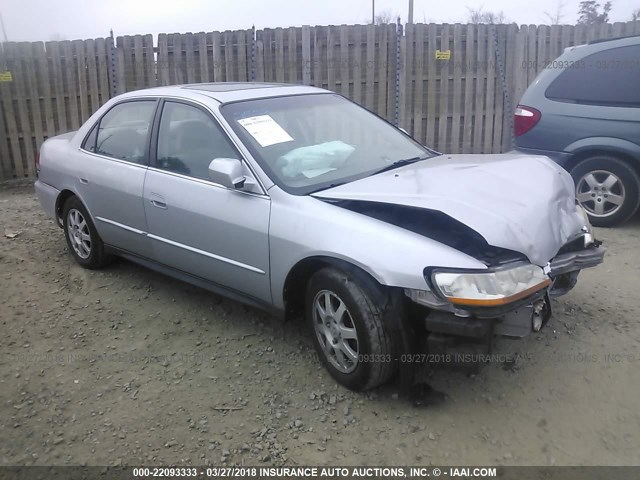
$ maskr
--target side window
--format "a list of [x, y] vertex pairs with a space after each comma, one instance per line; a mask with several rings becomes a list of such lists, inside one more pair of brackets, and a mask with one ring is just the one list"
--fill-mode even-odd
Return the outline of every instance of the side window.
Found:
[[640, 106], [640, 91], [638, 87], [640, 80], [640, 45], [609, 49], [587, 56], [573, 67], [567, 67], [548, 87], [545, 94], [549, 99], [581, 104], [611, 106]]
[[166, 101], [163, 107], [158, 136], [157, 157], [157, 167], [166, 170], [208, 180], [208, 167], [211, 161], [216, 158], [240, 158], [236, 150], [224, 132], [209, 114], [196, 107], [176, 102]]
[[115, 106], [104, 115], [98, 125], [95, 152], [107, 156], [136, 163], [143, 163], [145, 156], [145, 149], [147, 142], [147, 136], [151, 125], [156, 104], [156, 100], [141, 100], [122, 103]]

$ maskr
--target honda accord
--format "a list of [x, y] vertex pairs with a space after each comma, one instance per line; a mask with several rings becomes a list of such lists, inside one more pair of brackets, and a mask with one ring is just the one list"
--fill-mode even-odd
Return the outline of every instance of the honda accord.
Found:
[[569, 174], [546, 157], [527, 155], [444, 155], [427, 148], [396, 127], [340, 95], [314, 87], [255, 83], [216, 83], [153, 88], [124, 94], [107, 101], [79, 130], [45, 140], [37, 161], [36, 191], [43, 210], [63, 228], [70, 253], [82, 268], [102, 268], [115, 255], [235, 299], [267, 309], [283, 317], [305, 317], [321, 362], [338, 382], [357, 391], [383, 384], [413, 361], [415, 353], [462, 351], [487, 352], [495, 335], [522, 337], [543, 327], [551, 315], [551, 298], [573, 289], [580, 270], [602, 262], [604, 250], [594, 237], [586, 213], [576, 201], [574, 184]]

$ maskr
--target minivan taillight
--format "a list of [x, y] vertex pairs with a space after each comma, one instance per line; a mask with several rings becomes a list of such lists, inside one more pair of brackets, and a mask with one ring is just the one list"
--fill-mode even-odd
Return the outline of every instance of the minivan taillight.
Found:
[[531, 107], [520, 105], [518, 105], [515, 111], [514, 118], [514, 133], [516, 137], [524, 134], [533, 128], [539, 121], [541, 117], [541, 113], [537, 110]]
[[35, 156], [35, 165], [36, 177], [40, 176], [39, 175], [40, 167], [40, 152], [38, 151], [36, 151]]

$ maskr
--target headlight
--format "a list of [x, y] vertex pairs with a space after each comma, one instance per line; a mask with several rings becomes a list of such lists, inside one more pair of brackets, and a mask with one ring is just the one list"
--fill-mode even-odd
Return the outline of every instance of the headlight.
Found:
[[552, 282], [539, 266], [527, 264], [508, 269], [491, 272], [468, 273], [458, 272], [436, 272], [433, 276], [434, 281], [443, 295], [451, 302], [458, 305], [479, 306], [500, 306], [528, 296], [548, 286]]

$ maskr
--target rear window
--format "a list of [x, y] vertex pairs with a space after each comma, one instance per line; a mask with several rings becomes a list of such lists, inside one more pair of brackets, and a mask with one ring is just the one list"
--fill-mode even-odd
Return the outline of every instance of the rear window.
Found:
[[[127, 101], [116, 105], [103, 116], [97, 126], [97, 136], [94, 151], [99, 154], [136, 163], [144, 163], [148, 135], [156, 105], [156, 99], [152, 100], [145, 100]], [[86, 139], [91, 140], [93, 133]]]
[[545, 95], [549, 99], [573, 103], [609, 106], [640, 106], [640, 45], [635, 45], [610, 49], [587, 56], [574, 66], [563, 71], [551, 84], [546, 90]]

